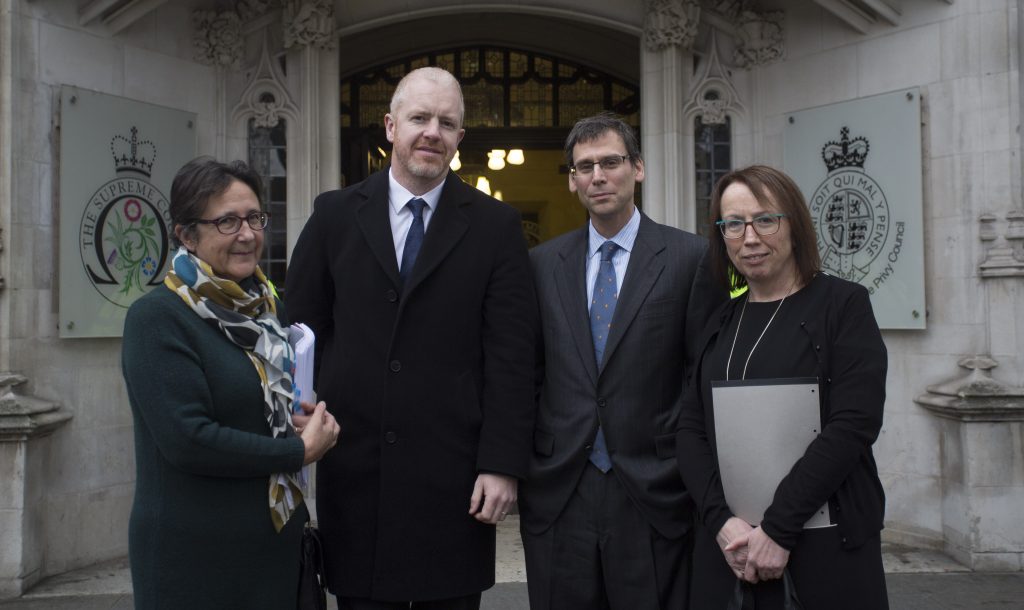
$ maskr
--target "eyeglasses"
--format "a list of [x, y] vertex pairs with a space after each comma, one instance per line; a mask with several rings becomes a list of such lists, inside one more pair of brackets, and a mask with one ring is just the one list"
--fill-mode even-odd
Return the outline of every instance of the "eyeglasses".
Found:
[[745, 221], [738, 219], [725, 219], [714, 222], [720, 229], [724, 237], [730, 239], [738, 239], [745, 235], [747, 225], [752, 226], [756, 234], [763, 236], [771, 235], [777, 233], [780, 227], [781, 221], [787, 215], [779, 213], [774, 214], [767, 214], [758, 216], [749, 221]]
[[628, 155], [614, 155], [603, 158], [596, 162], [590, 161], [583, 161], [570, 166], [570, 171], [572, 175], [589, 175], [593, 173], [595, 166], [599, 165], [603, 172], [610, 172], [616, 170], [632, 157]]
[[203, 224], [214, 225], [220, 234], [231, 235], [236, 233], [240, 230], [243, 219], [247, 223], [250, 229], [254, 231], [261, 231], [269, 224], [270, 213], [262, 211], [254, 211], [243, 217], [232, 215], [226, 215], [212, 220], [198, 219], [191, 220], [191, 224]]

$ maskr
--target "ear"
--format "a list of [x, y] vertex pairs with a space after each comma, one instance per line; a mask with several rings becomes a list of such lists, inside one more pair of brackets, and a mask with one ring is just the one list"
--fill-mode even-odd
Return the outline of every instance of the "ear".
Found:
[[385, 127], [386, 137], [389, 142], [394, 143], [395, 122], [391, 114], [387, 113], [384, 118], [385, 122]]
[[571, 170], [568, 176], [568, 184], [570, 192], [575, 193], [577, 192], [577, 187], [575, 183], [573, 175], [572, 175]]
[[186, 226], [180, 224], [175, 226], [174, 231], [179, 242], [190, 252], [194, 252], [196, 244], [196, 240], [192, 237], [191, 233]]
[[634, 178], [636, 182], [642, 182], [644, 178], [645, 174], [644, 168], [644, 164], [642, 160], [638, 160], [633, 163]]

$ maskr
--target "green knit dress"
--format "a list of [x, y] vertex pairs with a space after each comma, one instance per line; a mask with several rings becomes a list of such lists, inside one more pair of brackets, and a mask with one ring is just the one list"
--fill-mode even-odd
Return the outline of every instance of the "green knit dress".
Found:
[[300, 438], [274, 439], [264, 417], [263, 393], [257, 373], [247, 354], [194, 312], [172, 291], [160, 286], [134, 303], [127, 314], [123, 341], [122, 366], [134, 420], [137, 477], [134, 503], [129, 525], [129, 551], [136, 609], [210, 610], [241, 609], [289, 610], [295, 607], [302, 531], [309, 514], [303, 504], [279, 534], [273, 527], [267, 494], [270, 474], [300, 470], [305, 448]]

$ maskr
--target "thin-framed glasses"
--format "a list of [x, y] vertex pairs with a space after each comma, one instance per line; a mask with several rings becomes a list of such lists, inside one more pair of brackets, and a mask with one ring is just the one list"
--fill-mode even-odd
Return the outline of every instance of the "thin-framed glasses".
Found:
[[212, 220], [198, 219], [191, 220], [192, 224], [207, 224], [215, 226], [219, 233], [226, 235], [231, 235], [236, 233], [240, 230], [243, 219], [247, 223], [250, 229], [254, 231], [261, 231], [268, 225], [271, 213], [263, 211], [254, 211], [243, 217], [232, 215], [226, 215]]
[[592, 174], [595, 166], [599, 165], [603, 172], [610, 172], [615, 170], [622, 166], [625, 162], [631, 158], [629, 155], [612, 155], [601, 159], [596, 162], [592, 161], [583, 161], [573, 164], [570, 168], [571, 175], [582, 175], [586, 176]]
[[720, 229], [724, 237], [730, 239], [737, 239], [743, 237], [746, 231], [746, 226], [750, 225], [758, 235], [765, 236], [777, 233], [780, 227], [781, 221], [787, 215], [780, 213], [766, 214], [755, 217], [751, 221], [746, 221], [738, 219], [726, 219], [720, 220], [715, 223]]

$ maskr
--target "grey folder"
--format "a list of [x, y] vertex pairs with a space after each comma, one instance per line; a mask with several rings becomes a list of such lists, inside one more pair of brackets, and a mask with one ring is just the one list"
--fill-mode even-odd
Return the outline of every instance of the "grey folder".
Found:
[[[760, 524], [767, 507], [771, 504], [776, 488], [821, 430], [818, 379], [811, 377], [730, 381], [715, 381], [711, 382], [719, 468], [727, 503], [734, 514], [752, 525]], [[827, 503], [804, 524], [805, 529], [832, 525]]]

